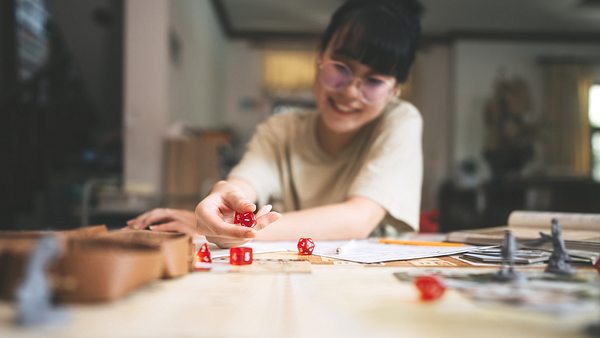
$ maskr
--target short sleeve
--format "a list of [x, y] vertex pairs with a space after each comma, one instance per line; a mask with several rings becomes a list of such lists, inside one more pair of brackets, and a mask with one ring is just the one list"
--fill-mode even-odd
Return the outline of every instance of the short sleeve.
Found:
[[402, 230], [418, 230], [423, 170], [422, 157], [422, 119], [417, 109], [407, 102], [402, 102], [388, 114], [382, 124], [365, 159], [364, 164], [350, 188], [349, 196], [363, 196], [381, 205], [387, 212], [384, 222]]
[[266, 121], [258, 125], [255, 133], [247, 145], [247, 149], [241, 160], [232, 170], [227, 177], [232, 178], [240, 179], [250, 184], [254, 189], [257, 195], [257, 202], [260, 206], [266, 204], [270, 196], [276, 192], [279, 186], [279, 181], [277, 165], [278, 148], [286, 141], [281, 139], [282, 135], [280, 125], [282, 121], [277, 116], [273, 116]]

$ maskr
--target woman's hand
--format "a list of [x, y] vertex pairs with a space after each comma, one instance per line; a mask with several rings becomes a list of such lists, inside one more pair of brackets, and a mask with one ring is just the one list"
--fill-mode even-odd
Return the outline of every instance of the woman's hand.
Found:
[[252, 228], [232, 224], [235, 212], [254, 212], [257, 206], [249, 200], [244, 190], [251, 189], [242, 183], [238, 183], [243, 186], [225, 181], [221, 181], [216, 183], [209, 195], [198, 204], [195, 211], [196, 215], [198, 233], [206, 236], [208, 240], [222, 247], [229, 247], [239, 245], [244, 243], [256, 236], [256, 231], [260, 230], [278, 220], [281, 216], [279, 213], [271, 211], [271, 205], [264, 206], [256, 215], [256, 225]]
[[192, 235], [196, 233], [196, 217], [194, 213], [190, 211], [178, 209], [158, 208], [144, 213], [133, 219], [127, 221], [127, 228], [134, 229], [144, 229], [148, 227], [154, 231], [173, 231], [185, 233]]
[[[270, 205], [265, 205], [257, 212], [255, 217], [257, 222], [253, 229], [258, 230], [263, 229], [263, 228], [279, 219], [281, 216], [280, 214], [275, 212], [271, 212], [272, 206]], [[222, 248], [227, 248], [242, 245], [251, 240], [248, 238], [233, 238], [227, 237], [211, 236], [207, 235], [206, 237], [208, 241], [216, 244]], [[244, 226], [240, 226], [244, 228]]]

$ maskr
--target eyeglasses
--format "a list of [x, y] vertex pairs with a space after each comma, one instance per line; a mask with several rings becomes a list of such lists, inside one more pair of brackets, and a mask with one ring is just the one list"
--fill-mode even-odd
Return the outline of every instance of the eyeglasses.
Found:
[[[345, 64], [341, 62], [330, 60], [318, 62], [318, 79], [321, 84], [328, 89], [336, 91], [340, 91], [353, 82], [354, 76], [350, 68]], [[393, 87], [393, 81], [376, 75], [371, 75], [360, 79], [358, 86], [362, 96], [363, 103], [374, 103], [382, 101]]]

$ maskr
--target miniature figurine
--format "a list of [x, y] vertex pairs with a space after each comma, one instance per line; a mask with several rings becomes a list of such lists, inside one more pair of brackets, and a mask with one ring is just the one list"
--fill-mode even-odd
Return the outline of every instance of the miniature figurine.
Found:
[[548, 261], [548, 264], [545, 271], [554, 274], [570, 276], [575, 274], [575, 270], [568, 261], [570, 257], [566, 249], [564, 241], [562, 237], [561, 231], [561, 227], [558, 219], [554, 218], [553, 217], [551, 230], [552, 234], [553, 251]]
[[16, 293], [18, 317], [17, 318], [18, 323], [25, 326], [30, 326], [52, 324], [57, 324], [63, 322], [66, 318], [67, 313], [64, 310], [53, 307], [52, 300], [52, 293], [46, 275], [47, 268], [57, 257], [59, 253], [58, 246], [56, 239], [51, 236], [41, 237], [28, 260], [23, 280]]
[[505, 234], [501, 249], [501, 252], [503, 260], [502, 266], [498, 272], [493, 276], [495, 280], [504, 281], [511, 281], [522, 280], [523, 276], [517, 273], [514, 269], [514, 257], [518, 248], [516, 240], [511, 231], [507, 230]]

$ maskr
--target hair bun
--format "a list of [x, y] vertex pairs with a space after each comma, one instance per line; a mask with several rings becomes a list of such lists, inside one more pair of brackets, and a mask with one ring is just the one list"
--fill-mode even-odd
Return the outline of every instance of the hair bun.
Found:
[[409, 11], [416, 15], [420, 17], [424, 14], [425, 10], [424, 6], [420, 2], [419, 0], [379, 0], [386, 3], [387, 3], [391, 6], [401, 11]]
[[395, 11], [408, 11], [414, 14], [419, 17], [423, 15], [425, 11], [425, 7], [421, 4], [419, 0], [347, 0], [347, 2], [353, 2], [364, 6], [375, 5], [385, 5]]

